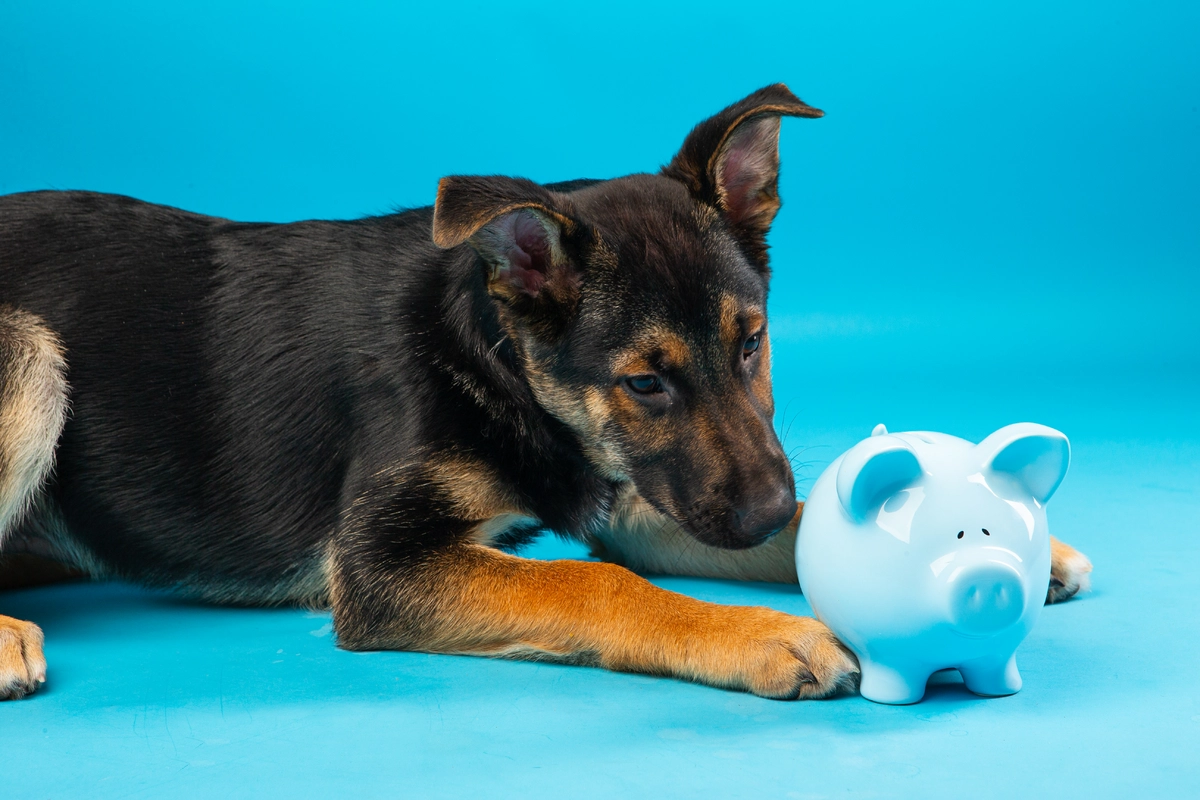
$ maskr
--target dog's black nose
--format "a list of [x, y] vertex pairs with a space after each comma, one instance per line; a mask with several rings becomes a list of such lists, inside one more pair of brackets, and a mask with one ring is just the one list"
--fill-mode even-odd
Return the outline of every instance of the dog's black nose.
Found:
[[782, 488], [755, 499], [737, 514], [741, 536], [756, 543], [778, 532], [790, 522], [797, 510], [797, 502], [793, 491], [789, 488]]

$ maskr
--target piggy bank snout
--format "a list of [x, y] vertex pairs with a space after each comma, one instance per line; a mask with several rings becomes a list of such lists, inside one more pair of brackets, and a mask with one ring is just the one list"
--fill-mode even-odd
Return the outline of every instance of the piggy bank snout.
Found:
[[950, 618], [956, 630], [968, 636], [983, 636], [997, 633], [1016, 623], [1023, 615], [1026, 602], [1026, 595], [1023, 577], [1017, 566], [998, 560], [963, 567], [950, 578], [949, 606]]

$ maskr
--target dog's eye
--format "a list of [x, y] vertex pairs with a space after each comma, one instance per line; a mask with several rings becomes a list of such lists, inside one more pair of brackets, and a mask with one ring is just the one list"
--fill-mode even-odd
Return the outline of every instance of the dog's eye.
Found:
[[757, 333], [747, 338], [743, 345], [742, 353], [744, 358], [748, 358], [760, 349], [762, 335], [761, 333]]
[[655, 375], [638, 375], [626, 378], [626, 384], [633, 392], [645, 395], [654, 394], [664, 391], [660, 379]]

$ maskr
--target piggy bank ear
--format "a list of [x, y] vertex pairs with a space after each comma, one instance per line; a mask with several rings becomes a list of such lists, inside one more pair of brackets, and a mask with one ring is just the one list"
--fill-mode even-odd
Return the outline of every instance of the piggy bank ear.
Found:
[[923, 472], [915, 452], [903, 441], [892, 436], [878, 435], [861, 442], [846, 453], [838, 470], [836, 486], [840, 502], [851, 518], [860, 521], [870, 512], [898, 491], [912, 484]]
[[1046, 503], [1056, 490], [1066, 473], [1070, 458], [1070, 449], [1067, 437], [1055, 429], [1033, 423], [1016, 423], [1000, 429], [987, 437], [976, 447], [984, 456], [983, 467], [992, 471], [1010, 475], [1023, 485], [1040, 504]]

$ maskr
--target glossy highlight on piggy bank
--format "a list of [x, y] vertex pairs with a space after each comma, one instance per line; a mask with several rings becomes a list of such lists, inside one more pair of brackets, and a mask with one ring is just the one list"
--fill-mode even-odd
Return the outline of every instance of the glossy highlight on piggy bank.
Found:
[[1035, 623], [1048, 591], [1051, 557], [1045, 505], [1065, 476], [1070, 455], [1068, 439], [1059, 431], [1032, 422], [1003, 427], [977, 444], [947, 434], [927, 432], [888, 433], [883, 425], [832, 463], [817, 480], [806, 502], [797, 538], [796, 555], [800, 585], [818, 617], [859, 657], [862, 695], [875, 702], [901, 704], [920, 701], [930, 674], [944, 668], [958, 668], [969, 691], [988, 696], [1009, 695], [1022, 688], [1014, 652]]

